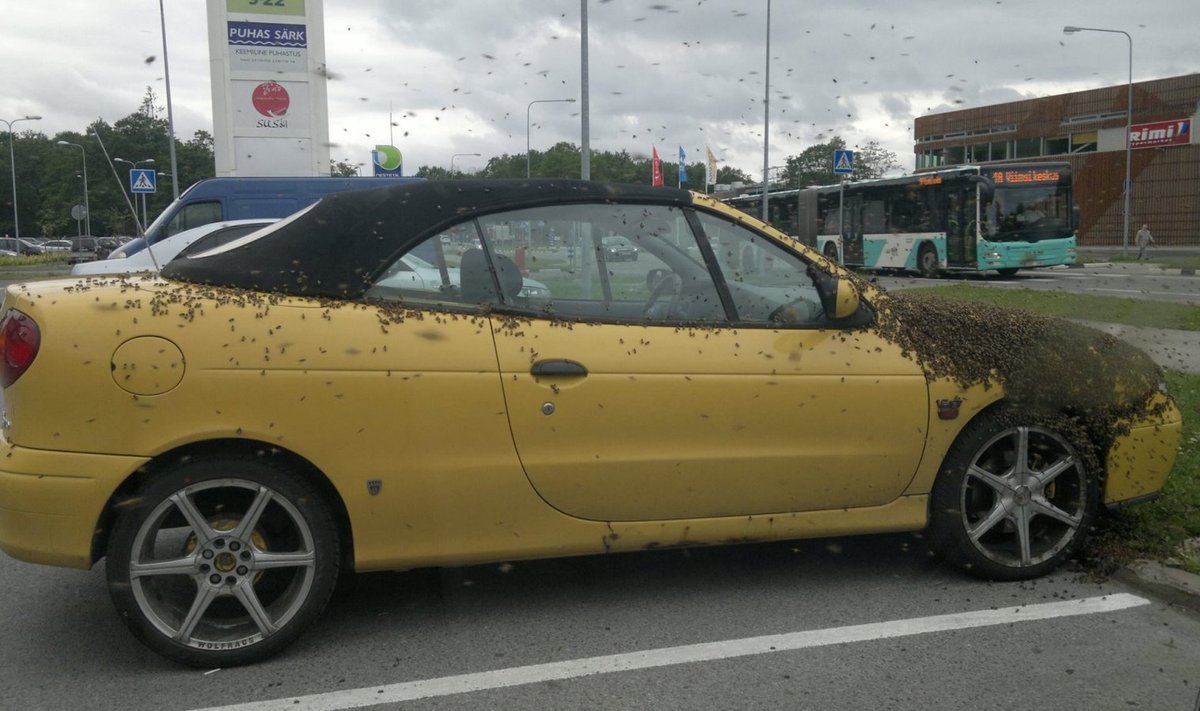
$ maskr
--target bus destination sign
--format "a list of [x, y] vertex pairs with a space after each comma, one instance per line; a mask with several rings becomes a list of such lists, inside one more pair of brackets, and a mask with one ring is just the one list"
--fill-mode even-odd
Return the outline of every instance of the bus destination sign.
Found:
[[1061, 171], [1048, 169], [1024, 169], [1014, 170], [998, 169], [990, 172], [990, 177], [995, 185], [1008, 184], [1056, 184], [1062, 179]]

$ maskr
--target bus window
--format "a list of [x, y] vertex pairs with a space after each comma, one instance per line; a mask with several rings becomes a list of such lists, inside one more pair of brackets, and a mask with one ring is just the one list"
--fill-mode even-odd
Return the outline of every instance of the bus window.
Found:
[[863, 211], [863, 232], [867, 234], [881, 234], [886, 232], [885, 219], [885, 203], [880, 200], [868, 200], [864, 202]]

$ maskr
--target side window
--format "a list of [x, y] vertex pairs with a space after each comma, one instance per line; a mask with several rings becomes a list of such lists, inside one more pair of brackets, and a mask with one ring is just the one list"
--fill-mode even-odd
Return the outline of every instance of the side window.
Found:
[[817, 291], [807, 272], [809, 263], [770, 240], [742, 226], [713, 215], [700, 213], [698, 217], [703, 231], [713, 250], [736, 309], [738, 322], [777, 325], [822, 325], [828, 323]]
[[220, 201], [208, 201], [187, 204], [171, 220], [166, 228], [166, 236], [172, 235], [183, 231], [222, 220], [222, 211]]
[[477, 307], [483, 304], [496, 304], [498, 300], [492, 274], [488, 266], [474, 223], [464, 223], [428, 239], [402, 255], [388, 267], [365, 294], [365, 298], [389, 301], [397, 301], [415, 305], [450, 307]]
[[224, 228], [207, 235], [184, 248], [179, 252], [176, 258], [190, 256], [227, 244], [243, 236], [260, 229], [266, 225], [260, 224], [253, 225], [242, 225]]
[[565, 318], [617, 322], [716, 322], [725, 320], [724, 307], [682, 210], [657, 205], [588, 204], [541, 207], [486, 216], [478, 219], [484, 242], [497, 262], [499, 274], [512, 267], [522, 278], [521, 290], [514, 299], [505, 288], [504, 301]]

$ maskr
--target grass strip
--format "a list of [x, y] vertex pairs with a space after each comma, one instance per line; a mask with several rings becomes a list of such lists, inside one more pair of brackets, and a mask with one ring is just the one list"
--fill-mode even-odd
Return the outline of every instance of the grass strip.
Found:
[[1035, 313], [1066, 318], [1109, 322], [1141, 327], [1200, 331], [1200, 306], [1153, 300], [1036, 290], [983, 287], [964, 284], [906, 289], [905, 293], [927, 293], [958, 300], [985, 303], [1024, 309]]

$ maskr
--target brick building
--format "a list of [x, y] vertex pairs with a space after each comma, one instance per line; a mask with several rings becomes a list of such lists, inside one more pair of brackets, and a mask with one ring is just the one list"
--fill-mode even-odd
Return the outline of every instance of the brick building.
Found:
[[[1074, 171], [1075, 201], [1080, 207], [1079, 244], [1084, 245], [1121, 245], [1123, 237], [1123, 184], [1125, 173], [1125, 136], [1128, 84], [923, 116], [914, 121], [916, 172], [962, 163], [979, 164], [1042, 160], [1069, 161]], [[1142, 223], [1149, 223], [1159, 245], [1200, 245], [1200, 141], [1192, 130], [1200, 118], [1200, 73], [1133, 84], [1131, 172], [1132, 178], [1130, 240]]]

